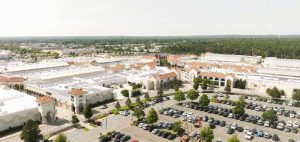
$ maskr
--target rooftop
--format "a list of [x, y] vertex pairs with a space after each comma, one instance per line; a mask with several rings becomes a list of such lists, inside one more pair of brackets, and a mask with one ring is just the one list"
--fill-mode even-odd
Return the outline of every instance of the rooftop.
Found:
[[21, 111], [34, 108], [37, 108], [36, 98], [34, 97], [18, 91], [1, 86], [0, 89], [0, 116], [3, 115], [10, 114], [12, 113]]

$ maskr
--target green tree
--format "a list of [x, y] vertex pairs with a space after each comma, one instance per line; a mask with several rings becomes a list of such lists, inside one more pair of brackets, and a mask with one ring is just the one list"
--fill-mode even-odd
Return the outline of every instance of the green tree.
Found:
[[245, 114], [245, 108], [244, 110], [245, 106], [245, 102], [243, 98], [240, 98], [237, 102], [236, 100], [236, 104], [234, 108], [233, 107], [233, 111], [234, 113], [242, 115]]
[[122, 90], [121, 93], [124, 97], [129, 97], [129, 91], [125, 89], [126, 90]]
[[131, 98], [132, 97], [140, 96], [141, 94], [140, 90], [133, 90], [131, 94]]
[[238, 135], [234, 134], [226, 141], [229, 142], [240, 142], [240, 141], [237, 136]]
[[163, 89], [161, 87], [159, 90], [158, 88], [157, 95], [158, 97], [162, 97], [163, 93]]
[[115, 106], [115, 107], [118, 111], [121, 107], [120, 103], [118, 101]]
[[278, 120], [278, 118], [276, 114], [276, 111], [272, 110], [268, 110], [266, 111], [262, 114], [262, 118], [265, 120], [267, 120], [272, 123], [273, 122]]
[[79, 123], [79, 120], [76, 115], [72, 115], [72, 124], [75, 125]]
[[67, 137], [66, 136], [62, 134], [58, 134], [57, 137], [52, 141], [55, 142], [67, 142]]
[[228, 95], [231, 91], [231, 80], [227, 80], [226, 85], [224, 89]]
[[127, 98], [127, 101], [126, 99], [125, 103], [130, 109], [132, 103], [130, 99], [131, 98]]
[[152, 123], [151, 124], [156, 122], [158, 120], [158, 116], [157, 113], [154, 108], [151, 108], [148, 112], [146, 119], [148, 123]]
[[91, 118], [93, 115], [93, 113], [90, 105], [87, 105], [84, 109], [83, 114], [84, 112], [84, 117], [87, 119]]
[[144, 96], [145, 100], [149, 101], [150, 99], [150, 97], [148, 93], [147, 92]]
[[181, 121], [177, 121], [173, 123], [172, 122], [172, 127], [171, 125], [172, 131], [177, 132], [177, 134], [182, 134], [185, 130], [180, 126], [182, 125]]
[[197, 99], [199, 96], [198, 92], [196, 90], [192, 89], [188, 91], [187, 96], [188, 99], [193, 100]]
[[211, 83], [208, 79], [203, 79], [201, 84], [201, 88], [204, 90], [206, 90]]
[[268, 92], [268, 93], [272, 98], [277, 99], [281, 97], [282, 93], [277, 87], [274, 87], [268, 91], [267, 89], [266, 92]]
[[136, 102], [138, 106], [142, 106], [143, 104], [143, 103], [138, 96], [137, 98], [136, 96], [135, 104]]
[[208, 106], [210, 102], [210, 101], [207, 95], [205, 94], [201, 95], [201, 96], [199, 100], [199, 104], [203, 106]]
[[292, 96], [292, 99], [298, 101], [299, 103], [300, 99], [300, 90], [295, 90]]
[[182, 91], [177, 91], [174, 96], [174, 100], [178, 101], [178, 102], [186, 100], [186, 98]]
[[214, 133], [212, 129], [210, 127], [206, 126], [202, 128], [200, 133], [201, 135], [201, 139], [205, 141], [206, 142], [212, 142], [212, 141], [214, 137]]
[[140, 119], [145, 117], [145, 113], [141, 107], [136, 107], [135, 106], [134, 111], [132, 115], [137, 117], [137, 119]]
[[40, 130], [37, 123], [31, 120], [28, 120], [25, 124], [25, 125], [22, 130], [20, 137], [20, 139], [24, 141], [25, 142], [36, 142], [42, 138], [42, 135], [40, 134]]

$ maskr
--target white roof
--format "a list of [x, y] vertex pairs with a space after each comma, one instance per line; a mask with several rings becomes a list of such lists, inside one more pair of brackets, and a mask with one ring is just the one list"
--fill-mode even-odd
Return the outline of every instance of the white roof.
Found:
[[26, 94], [13, 89], [5, 88], [2, 86], [0, 86], [0, 116], [5, 115], [16, 112], [22, 111], [28, 109], [37, 108], [36, 98], [32, 96]]

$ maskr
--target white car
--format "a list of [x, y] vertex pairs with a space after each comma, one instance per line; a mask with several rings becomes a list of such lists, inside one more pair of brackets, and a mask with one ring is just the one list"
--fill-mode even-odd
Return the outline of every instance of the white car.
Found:
[[139, 123], [138, 127], [141, 128], [144, 126], [144, 123]]
[[181, 120], [183, 121], [187, 121], [187, 117], [182, 117]]
[[230, 113], [228, 116], [228, 118], [233, 118], [233, 113]]
[[253, 134], [252, 136], [251, 132], [249, 132], [245, 135], [245, 139], [248, 140], [252, 140], [253, 138]]
[[284, 124], [282, 123], [278, 123], [277, 128], [277, 129], [282, 130], [284, 129]]
[[234, 123], [233, 124], [232, 123], [230, 128], [236, 130], [237, 126], [237, 125], [238, 124]]
[[295, 114], [294, 113], [290, 113], [289, 115], [291, 118], [295, 118]]
[[298, 121], [294, 121], [293, 126], [293, 128], [299, 128], [299, 122]]
[[190, 115], [193, 115], [195, 113], [192, 112], [190, 112], [186, 114]]
[[291, 127], [293, 126], [291, 125], [293, 125], [291, 121], [287, 121], [286, 126]]
[[249, 132], [250, 132], [250, 128], [248, 127], [246, 127], [243, 132], [246, 134]]
[[120, 111], [119, 114], [124, 116], [128, 116], [130, 113], [127, 111]]
[[291, 100], [288, 104], [288, 106], [292, 106], [293, 104]]
[[264, 125], [265, 127], [269, 127], [270, 126], [270, 122], [269, 121], [265, 121]]
[[269, 98], [267, 101], [267, 103], [271, 103], [272, 102]]

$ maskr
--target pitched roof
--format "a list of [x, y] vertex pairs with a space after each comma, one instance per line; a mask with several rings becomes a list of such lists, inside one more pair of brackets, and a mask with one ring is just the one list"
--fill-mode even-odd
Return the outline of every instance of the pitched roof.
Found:
[[175, 72], [169, 72], [171, 73], [161, 74], [159, 76], [160, 79], [165, 79], [169, 78], [174, 77], [177, 75]]
[[152, 69], [156, 67], [156, 63], [154, 62], [149, 62], [144, 64], [148, 65], [148, 66]]
[[70, 95], [75, 96], [83, 95], [85, 93], [82, 88], [72, 88], [70, 92], [69, 93]]
[[236, 75], [232, 74], [227, 74], [212, 72], [200, 72], [199, 75], [200, 76], [214, 77], [221, 78], [225, 78], [226, 76], [230, 76], [234, 77]]
[[25, 80], [25, 78], [21, 77], [17, 77], [4, 75], [0, 75], [0, 82], [24, 82]]
[[56, 101], [55, 100], [55, 99], [49, 96], [41, 96], [43, 97], [38, 97], [36, 101], [38, 104], [44, 104], [52, 102]]

